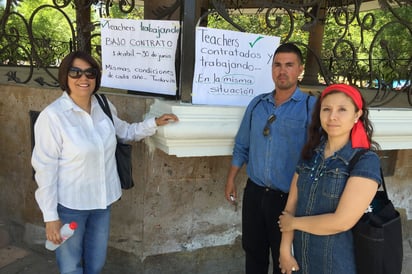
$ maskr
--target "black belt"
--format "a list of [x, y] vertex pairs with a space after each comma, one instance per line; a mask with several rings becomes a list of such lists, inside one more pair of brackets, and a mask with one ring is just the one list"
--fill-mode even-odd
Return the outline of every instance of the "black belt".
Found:
[[249, 178], [248, 177], [247, 183], [250, 185], [266, 192], [272, 192], [279, 195], [286, 195], [289, 193], [286, 193], [278, 189], [268, 188], [270, 187], [264, 187], [259, 185], [254, 182]]

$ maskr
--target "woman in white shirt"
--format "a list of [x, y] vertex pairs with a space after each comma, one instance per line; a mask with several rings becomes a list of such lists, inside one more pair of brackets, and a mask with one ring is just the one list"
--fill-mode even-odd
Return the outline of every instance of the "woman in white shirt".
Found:
[[74, 235], [56, 250], [56, 259], [61, 273], [91, 274], [100, 273], [105, 264], [110, 222], [110, 206], [121, 197], [121, 189], [115, 159], [116, 136], [123, 141], [137, 141], [155, 134], [157, 127], [179, 119], [173, 114], [165, 114], [157, 118], [150, 118], [139, 123], [130, 124], [117, 118], [115, 107], [110, 103], [114, 124], [104, 112], [93, 95], [100, 88], [101, 74], [99, 63], [88, 53], [78, 51], [71, 53], [64, 58], [59, 68], [58, 80], [63, 94], [42, 111], [36, 121], [34, 130], [35, 142], [32, 158], [32, 163], [38, 188], [35, 193], [36, 200], [42, 212], [45, 223], [47, 239], [56, 244], [63, 242], [59, 231], [63, 224], [75, 221], [78, 225]]

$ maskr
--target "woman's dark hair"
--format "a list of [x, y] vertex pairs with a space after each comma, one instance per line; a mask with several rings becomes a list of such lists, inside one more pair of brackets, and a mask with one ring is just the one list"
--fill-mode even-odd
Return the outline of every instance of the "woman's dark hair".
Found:
[[72, 66], [75, 59], [80, 59], [90, 64], [92, 68], [97, 69], [96, 84], [95, 88], [93, 92], [95, 94], [100, 87], [101, 79], [101, 71], [99, 63], [92, 57], [89, 53], [81, 51], [75, 51], [67, 55], [62, 61], [59, 67], [58, 74], [58, 78], [59, 84], [61, 89], [69, 94], [70, 92], [68, 85], [68, 74], [69, 70]]
[[[331, 94], [342, 93], [344, 92], [338, 90], [334, 90], [325, 95], [322, 99], [319, 97], [315, 105], [313, 110], [311, 123], [308, 130], [308, 140], [304, 146], [302, 150], [302, 158], [307, 160], [311, 158], [314, 154], [314, 149], [320, 144], [322, 140], [326, 140], [328, 137], [326, 133], [321, 126], [320, 117], [321, 103], [323, 99]], [[379, 150], [379, 144], [372, 140], [373, 131], [373, 127], [371, 122], [369, 118], [369, 112], [364, 99], [362, 95], [362, 114], [358, 120], [363, 122], [366, 132], [367, 137], [371, 145], [371, 150]], [[359, 110], [354, 102], [356, 113]]]

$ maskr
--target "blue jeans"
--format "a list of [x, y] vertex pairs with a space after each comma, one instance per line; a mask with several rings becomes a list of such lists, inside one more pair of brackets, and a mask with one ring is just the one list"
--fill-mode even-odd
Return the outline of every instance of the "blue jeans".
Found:
[[56, 250], [56, 258], [59, 269], [62, 274], [97, 274], [101, 272], [105, 263], [109, 236], [110, 220], [110, 216], [111, 210], [110, 206], [105, 209], [89, 210], [75, 210], [67, 208], [59, 204], [58, 209], [59, 217], [63, 224], [72, 222], [73, 221], [77, 222], [78, 226], [73, 235]]

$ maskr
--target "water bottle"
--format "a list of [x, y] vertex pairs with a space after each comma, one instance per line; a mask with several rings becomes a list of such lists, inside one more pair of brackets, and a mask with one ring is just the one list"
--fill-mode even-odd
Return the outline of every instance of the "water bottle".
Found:
[[68, 223], [63, 225], [60, 230], [60, 234], [62, 238], [62, 240], [61, 244], [54, 244], [52, 241], [46, 240], [45, 247], [49, 250], [53, 251], [66, 241], [67, 239], [73, 235], [75, 230], [77, 227], [77, 223], [73, 221], [74, 222]]

